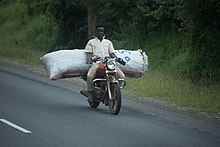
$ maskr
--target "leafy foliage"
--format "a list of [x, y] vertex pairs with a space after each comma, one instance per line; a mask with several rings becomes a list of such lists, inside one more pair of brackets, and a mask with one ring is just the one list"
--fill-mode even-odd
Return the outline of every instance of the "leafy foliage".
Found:
[[22, 0], [28, 5], [29, 9], [29, 14], [32, 15], [36, 15], [43, 14], [49, 16], [54, 22], [52, 23], [56, 23], [57, 27], [58, 35], [59, 36], [56, 41], [57, 48], [58, 47], [69, 47], [76, 48], [81, 47], [85, 44], [86, 40], [85, 41], [86, 36], [86, 32], [87, 28], [86, 23], [86, 17], [87, 15], [86, 10], [81, 1], [79, 0], [74, 1], [70, 0], [35, 0], [31, 1], [27, 0]]
[[94, 8], [98, 22], [104, 22], [108, 32], [107, 37], [114, 40], [115, 48], [141, 49], [147, 52], [150, 60], [151, 68], [162, 68], [170, 74], [187, 77], [195, 84], [204, 83], [206, 84], [219, 83], [220, 79], [220, 63], [219, 59], [220, 53], [219, 47], [220, 43], [219, 39], [220, 35], [220, 2], [217, 0], [151, 0], [144, 1], [140, 0], [75, 0], [13, 0], [1, 0], [0, 21], [0, 26], [5, 26], [10, 18], [12, 20], [16, 19], [16, 28], [27, 27], [23, 40], [26, 40], [28, 46], [34, 46], [51, 51], [61, 47], [84, 48], [88, 38], [87, 29], [95, 26], [88, 26], [88, 13], [92, 13], [86, 9], [86, 4]]

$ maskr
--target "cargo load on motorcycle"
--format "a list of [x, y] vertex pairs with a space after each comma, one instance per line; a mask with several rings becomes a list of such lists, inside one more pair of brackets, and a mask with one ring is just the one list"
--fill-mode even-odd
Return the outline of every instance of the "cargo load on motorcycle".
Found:
[[[60, 50], [56, 51], [46, 54], [42, 57], [40, 59], [48, 75], [50, 80], [57, 80], [61, 78], [72, 77], [76, 76], [74, 77], [85, 75], [89, 69], [91, 65], [87, 64], [86, 63], [86, 54], [84, 49], [75, 49], [71, 50]], [[118, 50], [114, 50], [117, 52], [115, 52], [116, 56], [121, 58], [126, 62], [126, 66], [121, 66], [123, 65], [118, 64], [118, 66], [123, 72], [127, 77], [131, 77], [138, 78], [144, 75], [148, 68], [148, 57], [144, 51], [140, 50], [127, 50], [122, 49]]]

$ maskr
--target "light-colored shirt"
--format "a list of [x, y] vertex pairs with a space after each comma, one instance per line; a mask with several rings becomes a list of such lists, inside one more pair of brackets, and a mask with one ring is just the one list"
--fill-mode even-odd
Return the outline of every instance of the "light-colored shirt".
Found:
[[98, 56], [103, 58], [110, 55], [111, 53], [115, 53], [115, 52], [112, 42], [110, 40], [102, 38], [104, 39], [101, 41], [96, 37], [92, 39], [88, 41], [88, 42], [85, 48], [85, 51], [93, 54], [94, 55], [98, 55]]

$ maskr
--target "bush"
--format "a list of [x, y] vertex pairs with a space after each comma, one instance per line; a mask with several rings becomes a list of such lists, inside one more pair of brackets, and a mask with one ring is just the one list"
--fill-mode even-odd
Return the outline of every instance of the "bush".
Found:
[[57, 32], [57, 25], [51, 20], [53, 19], [48, 16], [44, 15], [41, 15], [31, 20], [29, 27], [25, 33], [25, 37], [24, 39], [26, 44], [31, 47], [34, 48], [38, 48], [45, 51], [50, 51], [54, 49], [56, 45], [56, 41], [58, 37]]
[[21, 24], [25, 22], [25, 19], [27, 19], [27, 15], [26, 14], [27, 10], [27, 6], [23, 3], [13, 3], [11, 4], [1, 8], [0, 13], [0, 25], [5, 23], [9, 21], [16, 21]]

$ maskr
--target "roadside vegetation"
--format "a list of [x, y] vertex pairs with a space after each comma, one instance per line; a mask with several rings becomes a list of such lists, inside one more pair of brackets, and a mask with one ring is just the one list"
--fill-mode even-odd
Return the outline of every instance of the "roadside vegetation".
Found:
[[129, 49], [134, 50], [141, 49], [146, 52], [149, 57], [149, 69], [144, 76], [138, 79], [134, 78], [127, 78], [127, 90], [135, 92], [138, 96], [155, 98], [173, 102], [179, 105], [193, 108], [196, 111], [203, 111], [218, 114], [220, 111], [220, 48], [219, 50], [220, 42], [220, 5], [217, 0], [200, 2], [187, 0], [186, 1], [178, 0], [164, 2], [162, 1], [144, 1], [140, 0], [134, 1], [101, 0], [97, 2], [94, 0], [74, 1], [69, 0], [61, 1], [56, 1], [48, 0], [44, 1], [32, 0], [1, 0], [0, 5], [0, 56], [35, 66], [42, 66], [39, 59], [40, 57], [49, 52], [64, 48], [84, 48], [86, 42], [91, 34], [88, 34], [87, 15], [88, 5], [85, 5], [84, 1], [90, 2], [90, 6], [96, 9], [96, 17], [107, 25], [107, 37], [113, 41], [116, 49]]

